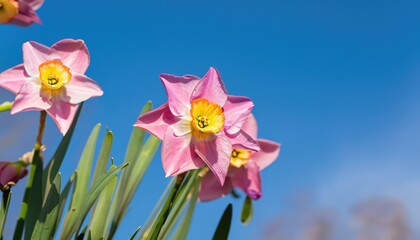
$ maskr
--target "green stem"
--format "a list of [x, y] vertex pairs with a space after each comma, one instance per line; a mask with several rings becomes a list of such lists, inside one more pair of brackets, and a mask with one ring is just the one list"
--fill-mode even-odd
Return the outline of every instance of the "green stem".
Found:
[[157, 221], [153, 226], [150, 233], [148, 235], [146, 239], [148, 240], [151, 239], [157, 239], [162, 228], [169, 214], [172, 207], [173, 203], [182, 184], [186, 174], [184, 173], [177, 176], [175, 185], [174, 186], [169, 194], [167, 199], [159, 213], [156, 219]]
[[9, 102], [7, 101], [1, 104], [0, 105], [0, 112], [9, 111], [11, 108], [13, 104], [13, 102]]
[[7, 216], [9, 206], [11, 195], [10, 189], [6, 189], [8, 190], [3, 191], [3, 195], [2, 199], [0, 215], [0, 238], [3, 239], [3, 232], [5, 223]]
[[20, 215], [16, 225], [16, 227], [13, 238], [15, 240], [20, 240], [22, 237], [24, 227], [26, 218], [28, 211], [28, 206], [30, 199], [30, 195], [36, 170], [36, 167], [39, 160], [40, 150], [42, 143], [42, 139], [44, 132], [45, 128], [46, 112], [41, 110], [40, 115], [40, 121], [35, 145], [34, 150], [34, 154], [32, 160], [30, 172], [28, 177], [27, 184], [24, 195], [23, 201], [21, 205]]

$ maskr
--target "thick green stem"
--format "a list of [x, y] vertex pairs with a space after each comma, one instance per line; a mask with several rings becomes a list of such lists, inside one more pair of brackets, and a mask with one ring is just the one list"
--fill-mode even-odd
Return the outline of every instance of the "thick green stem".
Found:
[[30, 172], [28, 177], [27, 184], [24, 195], [23, 201], [21, 205], [20, 215], [18, 220], [16, 226], [13, 239], [16, 240], [20, 240], [22, 237], [23, 231], [28, 210], [28, 204], [30, 200], [30, 194], [32, 187], [36, 169], [36, 167], [40, 158], [39, 157], [41, 149], [42, 142], [42, 138], [44, 133], [45, 128], [46, 112], [41, 110], [40, 115], [40, 121], [35, 145], [34, 150], [34, 154], [32, 160]]
[[162, 228], [170, 212], [173, 205], [173, 203], [182, 184], [186, 174], [184, 173], [177, 176], [176, 182], [174, 186], [169, 194], [167, 199], [159, 213], [156, 219], [157, 221], [153, 226], [150, 233], [148, 235], [146, 239], [157, 239]]
[[0, 105], [0, 112], [9, 111], [11, 108], [13, 104], [13, 102], [9, 102], [7, 101], [1, 104]]

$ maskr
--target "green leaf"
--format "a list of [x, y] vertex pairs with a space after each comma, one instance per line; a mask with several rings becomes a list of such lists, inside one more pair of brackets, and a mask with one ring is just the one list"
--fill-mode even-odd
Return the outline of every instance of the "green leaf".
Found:
[[52, 239], [53, 237], [54, 231], [57, 225], [57, 218], [59, 210], [60, 191], [61, 185], [61, 175], [62, 174], [58, 173], [55, 180], [52, 185], [49, 192], [45, 203], [40, 213], [40, 215], [36, 223], [31, 239], [41, 239], [39, 240], [48, 239]]
[[[140, 129], [136, 127], [133, 127], [129, 142], [127, 148], [124, 162], [130, 164], [130, 167], [124, 170], [121, 177], [119, 182], [118, 182], [115, 199], [112, 203], [107, 219], [106, 227], [112, 224], [107, 238], [111, 239], [115, 232], [121, 220], [125, 213], [130, 202], [132, 197], [127, 196], [123, 195], [126, 194], [128, 182], [133, 178], [137, 178], [138, 182], [142, 181], [141, 180], [142, 176], [133, 176], [132, 171], [136, 168], [133, 164], [138, 158], [143, 148], [143, 143], [145, 136], [145, 131]], [[151, 110], [152, 108], [152, 104], [149, 100], [142, 109], [141, 114], [142, 114]], [[133, 186], [136, 188], [132, 190], [135, 192], [138, 186]], [[125, 203], [122, 205], [123, 201]]]
[[79, 106], [76, 113], [72, 123], [68, 131], [61, 141], [52, 158], [47, 165], [44, 170], [43, 177], [43, 185], [45, 189], [45, 193], [44, 200], [45, 201], [50, 188], [58, 173], [66, 153], [76, 125], [81, 112], [83, 105], [83, 101]]
[[227, 240], [229, 235], [230, 227], [232, 219], [232, 204], [230, 203], [226, 208], [220, 220], [214, 235], [212, 239], [215, 240]]
[[92, 165], [93, 160], [97, 141], [101, 125], [97, 124], [92, 131], [88, 139], [80, 159], [78, 166], [76, 170], [77, 174], [77, 180], [74, 185], [73, 195], [69, 210], [67, 213], [61, 234], [61, 239], [69, 239], [74, 231], [74, 225], [76, 224], [76, 220], [80, 215], [85, 202], [89, 187], [89, 182]]
[[[172, 239], [187, 239], [188, 232], [190, 227], [195, 208], [196, 203], [197, 201], [200, 184], [201, 181], [196, 181], [190, 199], [188, 208], [186, 213], [185, 214]], [[165, 239], [167, 238], [162, 238]]]
[[[137, 157], [142, 150], [143, 148], [143, 144], [145, 137], [145, 131], [139, 128], [135, 127], [133, 127], [133, 128], [127, 148], [125, 158], [125, 162], [131, 163], [136, 160]], [[152, 105], [151, 101], [148, 101], [143, 107], [141, 113], [139, 114], [143, 114], [150, 111], [152, 109]], [[126, 179], [125, 180], [121, 182], [126, 183], [124, 181], [128, 180], [128, 178], [131, 174], [131, 172], [133, 168], [129, 168], [124, 171], [122, 179]]]
[[77, 217], [77, 220], [75, 225], [75, 229], [77, 229], [76, 235], [78, 233], [82, 224], [84, 219], [88, 213], [90, 209], [102, 191], [114, 178], [122, 169], [129, 165], [128, 163], [124, 163], [124, 164], [111, 170], [103, 175], [101, 177], [95, 184], [89, 192], [83, 204], [83, 207], [80, 213]]
[[150, 230], [151, 226], [156, 218], [159, 212], [167, 198], [170, 192], [174, 186], [176, 182], [176, 178], [173, 177], [167, 186], [165, 190], [162, 194], [160, 198], [154, 208], [152, 212], [146, 222], [143, 226], [140, 231], [140, 236], [143, 238], [141, 239], [145, 239], [146, 235], [146, 232]]
[[140, 225], [135, 231], [136, 232], [132, 232], [134, 233], [130, 236], [129, 240], [134, 240], [135, 237], [139, 231], [141, 227]]
[[[60, 198], [58, 208], [58, 214], [57, 219], [60, 220], [66, 203], [70, 190], [74, 183], [77, 179], [77, 172], [74, 172], [66, 184], [60, 195]], [[55, 234], [56, 229], [55, 227], [53, 235]]]
[[[92, 179], [91, 184], [92, 185], [96, 182], [99, 177], [106, 172], [107, 163], [108, 163], [112, 146], [113, 138], [113, 133], [109, 130], [107, 130], [106, 134], [102, 143], [102, 144], [97, 161], [96, 160], [96, 165], [94, 169], [94, 174]], [[96, 203], [92, 208], [92, 216], [91, 214], [92, 218], [96, 210]], [[104, 217], [106, 220], [106, 215]], [[106, 212], [108, 213], [109, 209]]]
[[173, 200], [173, 205], [171, 210], [162, 228], [160, 236], [167, 236], [172, 230], [172, 228], [175, 224], [182, 211], [183, 207], [190, 192], [195, 183], [199, 182], [197, 179], [198, 173], [201, 171], [199, 170], [188, 171], [184, 184], [181, 187], [174, 201]]
[[28, 179], [32, 179], [32, 185], [29, 190], [28, 210], [26, 217], [25, 224], [25, 232], [24, 239], [30, 239], [42, 208], [43, 201], [42, 180], [43, 171], [42, 160], [39, 158], [40, 146], [35, 147], [34, 156], [34, 161], [31, 167], [31, 173], [34, 173], [33, 177], [29, 175]]
[[3, 192], [2, 200], [0, 208], [0, 239], [3, 239], [3, 233], [4, 227], [6, 220], [9, 206], [12, 193], [8, 190]]
[[[114, 176], [109, 183], [105, 187], [100, 195], [96, 204], [95, 210], [92, 215], [91, 221], [89, 227], [89, 237], [92, 239], [104, 239], [107, 229], [105, 225], [106, 224], [106, 220], [113, 196], [117, 181], [117, 176]], [[113, 164], [110, 169], [111, 171], [117, 167]]]
[[243, 224], [247, 224], [251, 221], [253, 213], [252, 199], [248, 196], [247, 196], [244, 201], [241, 213], [241, 221]]
[[127, 184], [125, 185], [121, 184], [119, 190], [117, 194], [118, 200], [114, 201], [114, 204], [117, 204], [118, 207], [114, 207], [115, 213], [112, 220], [109, 238], [111, 238], [120, 223], [126, 212], [129, 204], [131, 201], [138, 187], [155, 154], [157, 150], [160, 143], [159, 139], [153, 136], [150, 136], [144, 145], [142, 150], [130, 167], [131, 171], [130, 176], [128, 176]]
[[96, 164], [93, 177], [92, 180], [92, 185], [96, 182], [99, 177], [103, 175], [106, 171], [107, 164], [110, 158], [110, 154], [112, 146], [113, 140], [113, 135], [112, 131], [108, 130], [107, 131], [103, 141], [99, 154]]

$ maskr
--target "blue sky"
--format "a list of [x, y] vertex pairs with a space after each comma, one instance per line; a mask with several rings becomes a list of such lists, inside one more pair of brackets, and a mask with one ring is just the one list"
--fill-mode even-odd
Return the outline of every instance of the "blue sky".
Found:
[[[348, 2], [326, 1], [227, 1], [216, 0], [207, 3], [195, 1], [85, 1], [77, 0], [69, 2], [47, 0], [38, 12], [44, 24], [24, 28], [9, 26], [0, 26], [0, 72], [22, 62], [21, 45], [26, 41], [32, 40], [48, 45], [65, 38], [83, 39], [91, 52], [91, 64], [86, 74], [100, 84], [105, 93], [103, 97], [91, 100], [86, 104], [67, 158], [63, 175], [65, 180], [76, 166], [83, 145], [91, 128], [99, 121], [114, 132], [115, 142], [112, 153], [117, 163], [122, 162], [131, 129], [145, 101], [152, 100], [156, 107], [168, 100], [159, 78], [160, 73], [204, 75], [210, 66], [216, 67], [220, 72], [230, 94], [250, 96], [255, 104], [254, 112], [259, 122], [259, 136], [282, 143], [282, 151], [276, 163], [263, 172], [263, 197], [255, 203], [255, 217], [250, 225], [245, 227], [238, 222], [241, 202], [228, 197], [218, 201], [198, 205], [189, 239], [211, 235], [226, 204], [233, 200], [235, 219], [231, 234], [232, 240], [260, 235], [266, 223], [288, 209], [287, 201], [299, 191], [311, 192], [315, 205], [331, 206], [345, 216], [349, 207], [363, 198], [379, 195], [398, 199], [404, 203], [413, 225], [420, 225], [413, 220], [420, 215], [419, 200], [420, 179], [416, 171], [420, 166], [420, 83], [420, 21], [418, 17], [420, 6], [419, 1], [356, 1]], [[117, 235], [118, 239], [126, 239], [146, 218], [167, 182], [158, 155], [145, 178]], [[0, 131], [0, 158], [7, 160], [14, 159], [33, 147], [38, 115], [30, 112], [12, 116], [0, 114], [0, 122], [8, 127]], [[50, 119], [44, 141], [48, 148], [46, 155], [51, 155], [60, 138], [60, 134]], [[0, 102], [13, 99], [13, 95], [0, 89]]]

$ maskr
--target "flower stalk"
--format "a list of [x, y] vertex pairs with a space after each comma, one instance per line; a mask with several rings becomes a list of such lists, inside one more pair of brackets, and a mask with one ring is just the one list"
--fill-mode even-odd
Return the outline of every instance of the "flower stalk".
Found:
[[177, 176], [175, 184], [168, 196], [166, 201], [163, 206], [157, 217], [157, 222], [155, 222], [155, 224], [152, 228], [146, 239], [148, 240], [151, 239], [157, 239], [162, 228], [172, 208], [175, 199], [180, 189], [185, 177], [186, 173], [184, 173]]
[[46, 116], [46, 111], [40, 111], [40, 121], [35, 145], [34, 149], [34, 153], [32, 161], [26, 188], [25, 191], [23, 201], [21, 207], [19, 218], [17, 222], [15, 231], [13, 239], [21, 239], [22, 237], [24, 226], [28, 211], [28, 207], [32, 188], [36, 171], [37, 166], [42, 168], [42, 163], [38, 164], [42, 144], [42, 140], [45, 128]]
[[3, 239], [3, 232], [5, 223], [7, 216], [9, 206], [11, 195], [10, 189], [6, 189], [8, 190], [3, 191], [2, 202], [1, 201], [0, 212], [0, 238]]

